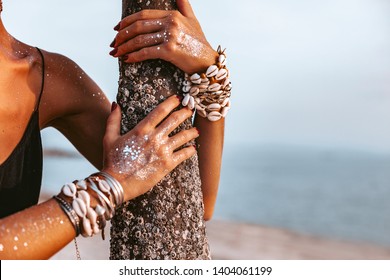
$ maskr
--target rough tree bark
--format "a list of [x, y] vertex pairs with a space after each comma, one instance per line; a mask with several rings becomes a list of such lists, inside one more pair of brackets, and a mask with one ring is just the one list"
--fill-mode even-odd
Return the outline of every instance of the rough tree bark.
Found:
[[[210, 255], [205, 229], [203, 202], [197, 154], [175, 169], [150, 191], [141, 197], [126, 203], [118, 209], [112, 221], [110, 248], [110, 259], [209, 259]], [[122, 123], [121, 132], [125, 133], [131, 129], [162, 101], [172, 94], [182, 94], [181, 85], [184, 79], [184, 73], [173, 65], [161, 60], [151, 60], [140, 63], [126, 64], [120, 60], [120, 74], [117, 100], [122, 109]], [[159, 9], [168, 10], [177, 9], [175, 0], [123, 0], [122, 18], [143, 9]], [[178, 130], [187, 129], [193, 126], [189, 118]]]

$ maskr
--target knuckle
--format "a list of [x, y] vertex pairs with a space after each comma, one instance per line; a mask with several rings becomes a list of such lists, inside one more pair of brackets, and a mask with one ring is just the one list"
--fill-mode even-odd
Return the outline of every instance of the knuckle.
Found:
[[141, 21], [136, 21], [133, 25], [132, 27], [134, 32], [137, 33], [139, 33], [142, 28], [143, 23], [139, 22]]
[[138, 19], [141, 20], [146, 19], [148, 15], [148, 12], [145, 10], [141, 10], [138, 14]]
[[170, 21], [173, 26], [178, 26], [180, 22], [180, 16], [178, 11], [173, 11], [170, 16]]
[[134, 132], [135, 137], [141, 137], [147, 134], [148, 133], [148, 129], [146, 124], [141, 124], [143, 125], [136, 126], [133, 130], [133, 134]]
[[149, 50], [146, 48], [144, 48], [139, 51], [140, 59], [143, 60], [147, 58], [149, 54]]
[[136, 36], [134, 39], [134, 43], [137, 45], [141, 45], [143, 41], [143, 38], [139, 35], [140, 36]]
[[169, 53], [174, 53], [176, 50], [176, 44], [172, 41], [167, 41], [169, 42], [165, 42], [164, 45], [164, 49]]
[[179, 111], [175, 111], [177, 112], [172, 113], [170, 117], [170, 119], [173, 121], [171, 122], [178, 123], [182, 122], [182, 115]]

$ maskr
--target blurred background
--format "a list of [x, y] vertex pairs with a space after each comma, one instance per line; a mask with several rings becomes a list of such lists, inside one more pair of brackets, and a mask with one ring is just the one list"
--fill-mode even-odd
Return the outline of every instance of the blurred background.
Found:
[[[385, 0], [276, 0], [272, 1], [258, 0], [193, 0], [192, 5], [208, 39], [215, 48], [220, 44], [226, 48], [233, 87], [232, 109], [226, 121], [226, 136], [222, 175], [214, 222], [210, 222], [210, 238], [219, 258], [390, 258], [390, 10], [390, 2]], [[118, 62], [108, 55], [109, 46], [115, 35], [113, 28], [121, 18], [121, 1], [93, 0], [4, 0], [3, 21], [10, 33], [20, 40], [34, 46], [66, 55], [75, 61], [96, 81], [111, 100], [115, 100], [117, 90]], [[55, 194], [63, 183], [78, 178], [82, 178], [94, 170], [75, 150], [63, 136], [53, 129], [44, 129], [43, 134], [44, 146], [48, 151], [44, 164], [43, 196]], [[349, 250], [351, 255], [342, 255]]]

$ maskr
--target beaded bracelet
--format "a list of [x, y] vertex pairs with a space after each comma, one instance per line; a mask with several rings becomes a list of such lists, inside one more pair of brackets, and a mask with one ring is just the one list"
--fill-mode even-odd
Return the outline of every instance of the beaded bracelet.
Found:
[[190, 76], [191, 75], [186, 74], [183, 86], [184, 97], [182, 103], [183, 106], [188, 106], [192, 111], [195, 107], [197, 114], [211, 121], [217, 121], [226, 116], [230, 108], [230, 99], [232, 86], [229, 77], [229, 71], [226, 67], [226, 59], [225, 48], [223, 51], [220, 45], [217, 50], [219, 56], [216, 64], [209, 66], [205, 73], [200, 74], [196, 73]]
[[58, 196], [53, 196], [54, 200], [55, 198], [59, 204], [61, 208], [68, 217], [72, 224], [74, 228], [76, 233], [76, 237], [79, 236], [80, 232], [81, 232], [80, 227], [80, 220], [78, 216], [73, 209], [70, 204], [59, 196], [57, 195]]

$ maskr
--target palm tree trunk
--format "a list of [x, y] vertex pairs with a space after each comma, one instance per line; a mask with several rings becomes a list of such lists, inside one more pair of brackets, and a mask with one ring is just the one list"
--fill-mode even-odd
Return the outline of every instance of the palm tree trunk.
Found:
[[[139, 63], [126, 64], [119, 60], [120, 75], [119, 82], [119, 89], [117, 99], [119, 104], [122, 108], [123, 112], [122, 121], [122, 133], [129, 131], [155, 107], [162, 101], [172, 94], [182, 94], [181, 85], [184, 79], [184, 73], [179, 69], [170, 63], [162, 60], [157, 59], [155, 60], [150, 60]], [[172, 10], [177, 8], [175, 0], [122, 0], [122, 18], [145, 9], [151, 9]], [[135, 95], [133, 98], [148, 105], [144, 112], [140, 111], [138, 106], [134, 107], [126, 105], [129, 95]]]
[[[210, 254], [205, 229], [203, 201], [197, 154], [177, 167], [161, 181], [149, 192], [119, 207], [111, 222], [110, 259], [210, 259]], [[117, 100], [122, 110], [122, 121], [121, 132], [124, 133], [130, 130], [162, 101], [172, 94], [182, 94], [181, 87], [184, 77], [184, 73], [172, 64], [161, 60], [151, 60], [138, 63], [126, 64], [120, 59], [120, 74]], [[175, 0], [123, 0], [123, 17], [144, 9], [161, 9], [168, 10], [177, 8]], [[174, 133], [180, 130], [189, 129], [192, 125], [190, 117]]]

